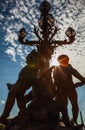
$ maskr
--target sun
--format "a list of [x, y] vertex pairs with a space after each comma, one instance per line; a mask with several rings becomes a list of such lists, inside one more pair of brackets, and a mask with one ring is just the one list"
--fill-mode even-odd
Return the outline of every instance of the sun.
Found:
[[57, 57], [60, 55], [58, 54], [54, 54], [51, 59], [50, 62], [50, 67], [53, 66], [58, 66], [59, 64], [57, 60]]
[[50, 62], [50, 66], [58, 66], [59, 65], [56, 59], [54, 57]]

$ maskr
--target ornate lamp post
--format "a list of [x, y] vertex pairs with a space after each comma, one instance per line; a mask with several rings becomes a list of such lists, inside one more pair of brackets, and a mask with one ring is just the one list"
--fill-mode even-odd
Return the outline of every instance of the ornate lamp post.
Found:
[[26, 37], [27, 33], [24, 28], [21, 29], [18, 34], [18, 39], [21, 44], [29, 45], [31, 46], [35, 45], [37, 47], [37, 51], [39, 51], [42, 55], [48, 59], [50, 59], [50, 56], [48, 54], [48, 50], [51, 50], [52, 51], [50, 55], [52, 55], [52, 54], [54, 50], [54, 48], [58, 47], [58, 46], [70, 44], [75, 40], [75, 36], [76, 34], [74, 29], [70, 27], [66, 30], [65, 34], [67, 35], [68, 39], [67, 41], [67, 39], [60, 41], [62, 40], [58, 41], [60, 40], [53, 40], [53, 38], [57, 33], [59, 29], [57, 28], [59, 27], [56, 27], [54, 22], [55, 22], [53, 17], [52, 14], [49, 13], [51, 8], [51, 7], [50, 3], [45, 0], [40, 4], [39, 10], [40, 8], [41, 14], [41, 15], [38, 21], [39, 28], [38, 26], [38, 28], [34, 27], [34, 32], [38, 39], [37, 41], [33, 40], [32, 41], [26, 40], [23, 39]]

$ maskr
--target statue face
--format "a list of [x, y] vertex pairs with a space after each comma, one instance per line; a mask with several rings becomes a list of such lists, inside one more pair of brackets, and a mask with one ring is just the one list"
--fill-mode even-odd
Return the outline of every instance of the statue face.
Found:
[[68, 66], [69, 62], [69, 58], [66, 56], [67, 57], [63, 57], [59, 59], [58, 60], [59, 64], [63, 66]]

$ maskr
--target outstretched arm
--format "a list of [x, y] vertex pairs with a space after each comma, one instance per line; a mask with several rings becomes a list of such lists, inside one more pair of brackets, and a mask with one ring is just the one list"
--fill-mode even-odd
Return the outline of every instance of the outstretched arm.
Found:
[[72, 72], [73, 76], [74, 76], [81, 81], [85, 83], [85, 77], [82, 76], [76, 69], [72, 68]]

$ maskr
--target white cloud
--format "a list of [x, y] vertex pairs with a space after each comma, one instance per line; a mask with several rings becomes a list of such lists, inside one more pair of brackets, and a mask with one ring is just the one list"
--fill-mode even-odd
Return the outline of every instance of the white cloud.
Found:
[[[6, 51], [7, 54], [11, 56], [12, 60], [16, 61], [16, 55], [19, 55], [23, 60], [25, 57], [25, 56], [28, 52], [27, 48], [24, 49], [22, 45], [19, 45], [15, 42], [18, 41], [17, 33], [23, 26], [27, 28], [25, 28], [28, 32], [28, 36], [27, 38], [31, 39], [30, 40], [34, 39], [34, 40], [38, 38], [34, 37], [34, 34], [31, 33], [31, 29], [30, 31], [29, 28], [34, 28], [33, 24], [36, 24], [34, 25], [38, 26], [38, 19], [35, 17], [39, 15], [40, 18], [40, 13], [37, 7], [39, 6], [39, 3], [34, 0], [24, 0], [26, 1], [20, 0], [22, 1], [16, 1], [16, 5], [11, 10], [10, 8], [9, 13], [11, 13], [11, 15], [8, 15], [6, 23], [4, 29], [6, 29], [6, 33], [7, 33], [5, 37], [5, 41], [9, 43], [8, 49]], [[57, 40], [57, 38], [61, 39], [62, 41], [65, 37], [65, 32], [68, 27], [71, 26], [76, 30], [78, 30], [77, 33], [76, 39], [72, 46], [70, 46], [67, 48], [63, 48], [64, 52], [66, 52], [66, 49], [72, 50], [72, 51], [76, 57], [77, 53], [78, 52], [82, 51], [83, 56], [85, 52], [85, 50], [83, 49], [85, 46], [85, 44], [82, 44], [85, 42], [84, 37], [85, 33], [84, 32], [85, 24], [84, 26], [85, 16], [84, 0], [78, 0], [77, 2], [75, 1], [70, 1], [70, 5], [67, 1], [63, 0], [64, 1], [57, 0], [59, 1], [54, 0], [51, 2], [51, 0], [49, 0], [49, 3], [50, 1], [53, 7], [52, 11], [54, 18], [58, 21], [58, 25], [61, 30], [56, 34], [54, 38]], [[77, 61], [80, 61], [80, 57], [77, 57]], [[13, 20], [13, 23], [12, 21], [10, 25], [9, 22], [11, 20]], [[4, 17], [4, 15], [0, 15], [3, 19]], [[59, 48], [55, 49], [58, 50], [60, 51], [60, 48]], [[42, 1], [43, 0], [39, 1], [42, 2]], [[3, 6], [5, 9], [4, 5]], [[7, 30], [6, 28], [7, 25]], [[11, 44], [11, 47], [9, 47], [10, 46]], [[63, 3], [63, 7], [62, 5]], [[81, 12], [82, 10], [82, 14]], [[17, 18], [17, 22], [16, 20]]]
[[85, 15], [84, 17], [85, 14], [81, 15], [81, 16], [78, 21], [78, 22], [80, 29], [82, 28], [83, 29], [84, 28], [85, 30]]
[[10, 10], [10, 13], [16, 16], [16, 14], [20, 13], [18, 12], [20, 11], [16, 8], [14, 8]]
[[4, 17], [1, 13], [0, 15], [0, 19], [3, 19]]
[[9, 47], [5, 52], [7, 54], [10, 56], [11, 56], [12, 59], [15, 63], [16, 61], [16, 52], [14, 48], [13, 47]]
[[13, 31], [10, 31], [5, 37], [5, 41], [9, 43], [11, 43], [11, 44], [14, 48], [17, 47], [17, 43], [14, 41], [17, 40], [17, 34], [11, 32]]
[[17, 48], [17, 55], [18, 55], [23, 59], [25, 59], [24, 53], [22, 45], [19, 45]]
[[4, 106], [5, 102], [6, 101], [2, 100], [0, 101], [2, 105], [3, 104]]

